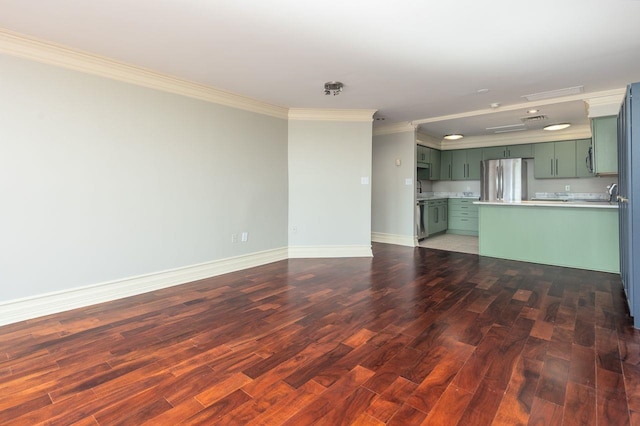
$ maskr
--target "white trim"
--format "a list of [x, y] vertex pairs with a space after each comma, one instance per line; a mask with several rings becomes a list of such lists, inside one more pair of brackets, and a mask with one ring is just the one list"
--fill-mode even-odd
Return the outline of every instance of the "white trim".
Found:
[[397, 123], [392, 123], [387, 125], [375, 126], [373, 129], [373, 135], [376, 136], [408, 132], [413, 132], [417, 129], [417, 125], [407, 122], [401, 122]]
[[324, 109], [302, 108], [290, 108], [288, 114], [289, 121], [290, 120], [323, 121], [356, 122], [373, 122], [373, 114], [378, 110], [372, 109]]
[[572, 126], [566, 130], [556, 132], [540, 130], [532, 131], [507, 133], [498, 135], [490, 135], [466, 137], [464, 139], [453, 142], [449, 141], [443, 141], [440, 147], [441, 150], [449, 150], [486, 147], [505, 145], [513, 145], [567, 140], [584, 139], [591, 137], [591, 126], [589, 124], [580, 126]]
[[478, 116], [496, 113], [496, 112], [509, 111], [534, 108], [540, 106], [576, 101], [586, 101], [590, 99], [613, 96], [623, 96], [626, 92], [626, 88], [621, 88], [604, 91], [588, 93], [583, 93], [576, 95], [566, 96], [542, 100], [534, 102], [528, 102], [511, 105], [500, 106], [499, 110], [491, 108], [471, 111], [443, 116], [433, 117], [411, 121], [411, 124], [416, 125], [444, 121], [448, 120]]
[[437, 149], [441, 149], [443, 141], [438, 139], [417, 130], [416, 135], [416, 142], [421, 145], [426, 146]]
[[617, 115], [624, 99], [624, 92], [618, 94], [589, 99], [586, 100], [588, 111], [588, 117], [591, 118], [608, 116]]
[[418, 245], [416, 236], [412, 236], [393, 234], [373, 232], [371, 234], [372, 243], [373, 242], [392, 244], [405, 246], [414, 247]]
[[352, 257], [373, 257], [371, 245], [327, 245], [325, 246], [290, 246], [288, 251], [289, 255], [289, 258], [329, 258]]
[[4, 29], [0, 28], [0, 52], [48, 64], [124, 82], [193, 98], [226, 106], [279, 118], [286, 119], [288, 108], [274, 105], [237, 94], [163, 74], [114, 60], [109, 58], [70, 48], [50, 42], [30, 37]]
[[191, 282], [282, 260], [287, 259], [287, 248], [280, 248], [223, 259], [185, 267], [97, 284], [0, 303], [0, 326], [20, 321], [114, 300], [160, 289]]

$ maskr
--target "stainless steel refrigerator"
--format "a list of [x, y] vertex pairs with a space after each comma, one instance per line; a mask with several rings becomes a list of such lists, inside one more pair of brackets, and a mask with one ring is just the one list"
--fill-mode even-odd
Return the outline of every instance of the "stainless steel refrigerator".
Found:
[[527, 199], [527, 163], [521, 158], [513, 159], [487, 160], [481, 161], [481, 201], [489, 201], [517, 202]]

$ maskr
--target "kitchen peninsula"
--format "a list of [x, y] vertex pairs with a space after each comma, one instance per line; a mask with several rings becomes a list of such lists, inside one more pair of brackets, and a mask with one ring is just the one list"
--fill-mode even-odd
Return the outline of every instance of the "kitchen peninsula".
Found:
[[477, 201], [479, 216], [479, 254], [485, 256], [552, 265], [615, 273], [619, 273], [618, 226], [618, 205], [605, 202], [551, 201], [526, 201], [509, 203]]

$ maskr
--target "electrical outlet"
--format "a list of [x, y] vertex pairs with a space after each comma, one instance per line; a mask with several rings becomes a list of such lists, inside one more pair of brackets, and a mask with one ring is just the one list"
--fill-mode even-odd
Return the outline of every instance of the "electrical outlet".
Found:
[[241, 241], [243, 242], [247, 242], [248, 240], [248, 232], [242, 232], [241, 237]]
[[297, 234], [298, 230], [297, 226], [292, 226], [291, 229], [292, 234]]
[[231, 242], [234, 243], [238, 243], [238, 234], [235, 233], [231, 235]]
[[570, 191], [570, 185], [565, 185], [565, 191]]

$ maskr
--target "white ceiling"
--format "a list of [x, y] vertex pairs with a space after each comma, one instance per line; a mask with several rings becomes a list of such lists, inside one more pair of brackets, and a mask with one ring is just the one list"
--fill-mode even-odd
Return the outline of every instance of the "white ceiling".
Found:
[[[321, 2], [297, 0], [0, 0], [0, 27], [239, 94], [284, 107], [313, 108], [356, 108], [377, 109], [386, 122], [419, 121], [423, 131], [437, 137], [454, 132], [463, 132], [466, 136], [493, 134], [485, 128], [513, 124], [525, 116], [527, 102], [523, 95], [583, 85], [585, 100], [593, 93], [623, 88], [629, 83], [640, 81], [640, 0], [539, 0], [534, 2], [461, 0], [455, 1], [402, 0], [390, 1], [325, 0]], [[565, 102], [560, 98], [539, 109], [554, 122], [566, 121], [587, 123], [584, 101]], [[340, 96], [324, 96], [323, 83], [332, 80], [342, 81], [346, 87]], [[445, 119], [452, 114], [471, 115], [465, 118]], [[492, 102], [502, 105], [495, 110], [488, 108]]]

